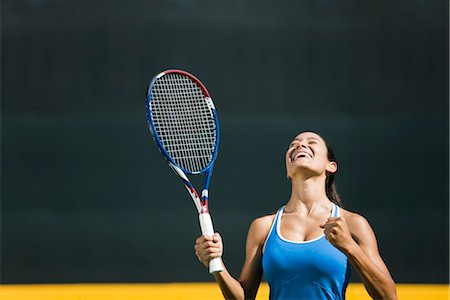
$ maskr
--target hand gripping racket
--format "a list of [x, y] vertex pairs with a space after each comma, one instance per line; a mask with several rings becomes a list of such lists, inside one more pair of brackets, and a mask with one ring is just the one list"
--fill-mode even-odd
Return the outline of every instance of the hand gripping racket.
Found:
[[[184, 71], [178, 70], [168, 70], [159, 74], [152, 79], [147, 92], [146, 106], [149, 129], [159, 149], [171, 168], [179, 177], [190, 194], [199, 214], [199, 221], [202, 234], [208, 236], [212, 236], [214, 232], [212, 222], [208, 208], [208, 190], [214, 164], [217, 154], [219, 139], [219, 127], [217, 114], [212, 100], [205, 86], [194, 76]], [[193, 175], [204, 175], [201, 199], [186, 174]], [[220, 258], [210, 260], [209, 267], [209, 273], [219, 272], [223, 270]]]

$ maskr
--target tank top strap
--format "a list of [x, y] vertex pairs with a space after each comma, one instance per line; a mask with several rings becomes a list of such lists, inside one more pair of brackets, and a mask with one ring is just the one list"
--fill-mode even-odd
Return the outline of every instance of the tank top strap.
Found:
[[275, 229], [277, 228], [277, 224], [279, 221], [281, 215], [284, 211], [285, 205], [283, 205], [283, 206], [279, 208], [274, 219], [274, 221], [272, 225], [271, 231], [272, 231], [274, 227]]
[[334, 217], [340, 217], [340, 207], [334, 203], [332, 203], [333, 207], [332, 208], [331, 216]]
[[[262, 249], [262, 252], [264, 252], [264, 250], [269, 239], [272, 235], [272, 234], [276, 234], [277, 223], [278, 223], [281, 213], [284, 209], [285, 205], [278, 209], [278, 210], [275, 216], [270, 229], [268, 233]], [[275, 229], [275, 233], [273, 233], [274, 231]]]

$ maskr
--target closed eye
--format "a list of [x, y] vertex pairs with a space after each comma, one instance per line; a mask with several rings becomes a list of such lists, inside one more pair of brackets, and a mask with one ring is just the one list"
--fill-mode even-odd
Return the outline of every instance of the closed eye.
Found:
[[288, 148], [289, 149], [293, 147], [297, 144], [299, 143], [297, 142], [298, 143], [294, 142], [290, 144]]
[[[319, 140], [318, 139], [314, 137], [309, 137], [311, 138], [307, 138], [308, 145], [309, 144], [319, 144]], [[293, 147], [301, 142], [301, 140], [297, 139], [296, 139], [289, 145], [288, 149], [289, 149]]]

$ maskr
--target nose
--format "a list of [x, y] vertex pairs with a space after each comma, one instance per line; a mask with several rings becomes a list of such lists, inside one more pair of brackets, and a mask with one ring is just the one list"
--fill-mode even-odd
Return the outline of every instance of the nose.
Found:
[[292, 146], [293, 148], [293, 150], [298, 150], [299, 148], [306, 149], [308, 148], [306, 144], [307, 143], [302, 142], [301, 143], [297, 143]]

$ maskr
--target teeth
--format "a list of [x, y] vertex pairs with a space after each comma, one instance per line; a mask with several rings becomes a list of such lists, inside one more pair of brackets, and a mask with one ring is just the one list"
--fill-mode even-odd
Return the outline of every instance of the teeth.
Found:
[[304, 152], [300, 152], [300, 154], [299, 152], [297, 156], [296, 154], [296, 159], [298, 157], [302, 157], [303, 156], [311, 158], [311, 155], [310, 157], [309, 153]]
[[305, 157], [312, 158], [312, 157], [309, 153], [305, 152], [301, 151], [303, 152], [294, 153], [292, 154], [290, 160], [291, 158], [291, 162], [292, 162], [299, 157]]

